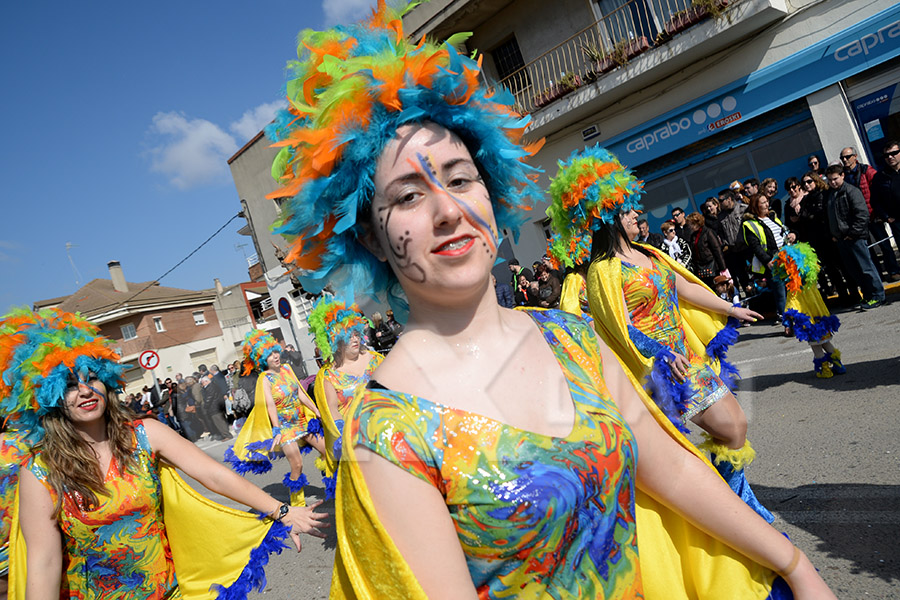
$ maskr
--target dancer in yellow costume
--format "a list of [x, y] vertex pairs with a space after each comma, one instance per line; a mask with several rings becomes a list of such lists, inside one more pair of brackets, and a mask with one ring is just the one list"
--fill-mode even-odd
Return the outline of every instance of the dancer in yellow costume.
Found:
[[[20, 471], [18, 511], [11, 536], [10, 597], [99, 599], [242, 598], [265, 581], [262, 569], [271, 551], [279, 551], [288, 532], [299, 549], [299, 532], [319, 535], [322, 515], [309, 508], [289, 508], [224, 467], [166, 426], [151, 420], [128, 420], [113, 392], [120, 389], [123, 366], [95, 326], [73, 314], [48, 309], [35, 313], [25, 310], [9, 314], [0, 324], [0, 365], [3, 405], [36, 440], [28, 465]], [[193, 492], [164, 460], [213, 490], [252, 507], [257, 513], [243, 513], [214, 504]], [[267, 522], [257, 519], [268, 514]]]
[[561, 311], [522, 311], [499, 308], [490, 281], [501, 230], [515, 231], [541, 194], [524, 160], [538, 148], [519, 144], [528, 121], [511, 112], [512, 97], [500, 87], [496, 96], [482, 83], [478, 64], [455, 51], [458, 37], [443, 45], [409, 43], [403, 36], [400, 16], [382, 4], [368, 22], [323, 33], [306, 31], [300, 38], [301, 54], [287, 87], [291, 109], [277, 117], [271, 133], [282, 148], [272, 169], [283, 186], [272, 195], [289, 199], [278, 231], [294, 237], [293, 259], [304, 289], [318, 293], [328, 282], [340, 293], [374, 293], [391, 302], [396, 313], [408, 301], [409, 317], [403, 335], [349, 410], [337, 494], [338, 549], [331, 591], [332, 598], [635, 598], [764, 598], [786, 592], [783, 582], [773, 587], [777, 568], [801, 597], [834, 598], [806, 557], [733, 494], [711, 467], [659, 412], [646, 409], [639, 390], [583, 319]]
[[[758, 502], [744, 475], [744, 468], [756, 455], [746, 439], [746, 417], [730, 389], [738, 372], [725, 359], [726, 350], [737, 339], [736, 319], [754, 320], [760, 315], [719, 299], [698, 280], [654, 248], [630, 242], [637, 234], [637, 216], [643, 184], [610, 153], [597, 145], [575, 152], [560, 167], [550, 186], [553, 200], [548, 210], [552, 227], [565, 241], [592, 233], [592, 261], [588, 277], [588, 295], [598, 332], [617, 354], [638, 381], [646, 378], [646, 389], [675, 426], [687, 434], [685, 424], [689, 419], [708, 432], [701, 447], [710, 451], [718, 470], [738, 496], [770, 523], [775, 517]], [[709, 325], [709, 335], [701, 334], [702, 343], [691, 327]], [[724, 315], [716, 325], [715, 312], [736, 317], [726, 328]]]
[[246, 335], [244, 345], [243, 375], [248, 375], [255, 371], [259, 372], [256, 386], [254, 407], [244, 424], [233, 446], [226, 451], [224, 459], [240, 474], [269, 472], [274, 461], [281, 454], [289, 460], [290, 471], [284, 475], [283, 484], [289, 489], [291, 506], [306, 506], [304, 487], [309, 483], [303, 471], [302, 455], [315, 448], [321, 455], [325, 454], [324, 438], [318, 410], [306, 392], [290, 366], [281, 363], [281, 348], [271, 335], [262, 330], [252, 330]]
[[325, 294], [318, 299], [307, 320], [312, 334], [325, 364], [315, 378], [315, 393], [318, 405], [321, 410], [325, 441], [323, 477], [326, 499], [335, 498], [338, 465], [342, 452], [342, 433], [347, 410], [358, 389], [365, 387], [383, 358], [381, 354], [367, 349], [364, 345], [369, 324], [354, 304], [349, 305], [336, 299], [330, 294]]
[[841, 375], [846, 373], [840, 352], [832, 343], [833, 336], [841, 326], [837, 316], [831, 314], [823, 300], [817, 286], [820, 266], [816, 253], [808, 243], [798, 243], [793, 245], [783, 247], [773, 258], [772, 275], [780, 279], [786, 286], [787, 297], [784, 318], [785, 325], [792, 330], [796, 338], [809, 344], [814, 353], [814, 372], [818, 378], [829, 378], [836, 374]]

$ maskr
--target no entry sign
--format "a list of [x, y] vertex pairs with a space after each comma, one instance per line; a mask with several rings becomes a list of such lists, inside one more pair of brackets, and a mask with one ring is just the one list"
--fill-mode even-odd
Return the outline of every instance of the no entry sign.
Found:
[[159, 364], [160, 360], [158, 354], [152, 350], [145, 350], [139, 356], [139, 362], [142, 367], [147, 370], [154, 370]]

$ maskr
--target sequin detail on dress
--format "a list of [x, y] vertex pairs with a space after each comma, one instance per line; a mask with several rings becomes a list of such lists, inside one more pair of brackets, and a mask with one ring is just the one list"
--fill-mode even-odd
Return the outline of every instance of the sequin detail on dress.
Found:
[[[347, 409], [353, 399], [358, 388], [366, 385], [371, 379], [373, 373], [383, 360], [383, 356], [369, 351], [369, 362], [364, 372], [361, 376], [345, 373], [331, 366], [328, 367], [326, 373], [328, 379], [336, 391], [338, 400], [338, 407], [343, 416], [346, 416]], [[336, 420], [341, 417], [335, 415]]]
[[581, 318], [561, 311], [527, 311], [542, 331], [567, 380], [575, 411], [574, 427], [566, 437], [551, 437], [524, 431], [480, 415], [444, 406], [419, 397], [381, 389], [367, 389], [352, 421], [353, 440], [436, 487], [444, 497], [466, 557], [469, 572], [481, 598], [595, 598], [618, 599], [642, 597], [635, 522], [634, 483], [637, 447], [631, 431], [606, 391], [595, 333]]
[[705, 358], [693, 352], [685, 342], [685, 334], [677, 296], [675, 273], [651, 258], [652, 268], [646, 268], [621, 261], [623, 289], [626, 306], [632, 325], [644, 334], [675, 352], [683, 355], [690, 362], [687, 377], [696, 392], [686, 401], [686, 410], [680, 415], [683, 423], [724, 397], [728, 390], [722, 381], [706, 363]]
[[282, 366], [277, 373], [265, 372], [265, 376], [271, 385], [271, 394], [276, 406], [281, 430], [280, 446], [299, 439], [308, 435], [308, 423], [310, 419], [315, 417], [300, 400], [300, 395], [305, 393], [301, 388], [300, 382], [287, 367]]

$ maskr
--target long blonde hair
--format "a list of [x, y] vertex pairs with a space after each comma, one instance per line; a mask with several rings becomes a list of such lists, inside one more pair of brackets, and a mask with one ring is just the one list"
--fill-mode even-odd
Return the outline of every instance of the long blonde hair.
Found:
[[[101, 469], [97, 456], [91, 446], [75, 429], [64, 408], [56, 407], [40, 419], [46, 433], [41, 442], [35, 446], [34, 452], [40, 451], [42, 459], [47, 466], [48, 480], [56, 495], [56, 515], [61, 510], [63, 495], [67, 494], [84, 510], [93, 510], [99, 505], [98, 496], [109, 496], [104, 482], [105, 476]], [[113, 458], [121, 470], [135, 472], [136, 464], [134, 457], [134, 440], [129, 416], [120, 405], [114, 393], [107, 391], [105, 409], [106, 429]]]

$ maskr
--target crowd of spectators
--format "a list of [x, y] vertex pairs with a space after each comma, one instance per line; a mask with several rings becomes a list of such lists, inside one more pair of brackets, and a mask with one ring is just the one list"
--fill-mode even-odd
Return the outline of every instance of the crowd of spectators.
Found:
[[[808, 157], [806, 173], [783, 181], [783, 196], [775, 179], [735, 181], [702, 203], [700, 212], [688, 213], [676, 206], [657, 234], [644, 219], [639, 221], [639, 234], [634, 240], [660, 249], [691, 271], [722, 296], [774, 310], [778, 320], [784, 312], [785, 288], [770, 272], [774, 256], [784, 245], [804, 241], [814, 248], [822, 265], [818, 282], [823, 295], [844, 307], [875, 308], [885, 301], [883, 282], [900, 281], [900, 268], [891, 239], [900, 237], [900, 144], [889, 140], [883, 147], [884, 165], [881, 169], [859, 162], [857, 149], [848, 146], [825, 169], [818, 155]], [[565, 274], [553, 269], [547, 256], [527, 269], [515, 259], [509, 260], [510, 282], [494, 281], [498, 302], [504, 306], [558, 307], [561, 280]]]

